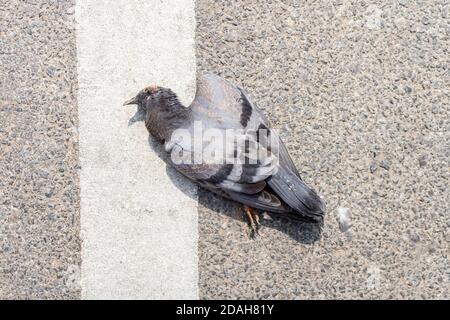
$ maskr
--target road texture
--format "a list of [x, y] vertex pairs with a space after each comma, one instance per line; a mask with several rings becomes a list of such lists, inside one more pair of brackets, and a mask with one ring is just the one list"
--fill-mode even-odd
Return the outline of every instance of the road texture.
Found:
[[[450, 86], [450, 9], [448, 1], [302, 1], [298, 0], [220, 1], [196, 0], [194, 12], [193, 1], [140, 0], [126, 1], [101, 1], [9, 0], [0, 5], [0, 299], [159, 298], [360, 298], [450, 298], [449, 232]], [[327, 216], [322, 227], [292, 221], [286, 218], [260, 212], [262, 226], [258, 239], [251, 240], [241, 206], [200, 190], [198, 210], [196, 188], [188, 184], [175, 172], [164, 167], [154, 144], [148, 139], [142, 123], [127, 124], [134, 111], [118, 105], [145, 84], [155, 82], [175, 88], [185, 102], [192, 96], [194, 72], [194, 13], [197, 26], [195, 31], [197, 71], [210, 70], [244, 86], [278, 129], [305, 181], [316, 189], [327, 202]]]
[[[303, 178], [325, 198], [328, 209], [323, 229], [270, 215], [262, 215], [261, 236], [256, 240], [249, 240], [241, 206], [222, 200], [208, 192], [200, 193], [199, 228], [199, 281], [200, 299], [227, 298], [440, 298], [449, 297], [449, 191], [449, 89], [450, 7], [447, 1], [313, 1], [223, 1], [197, 0], [196, 5], [197, 30], [196, 37], [198, 70], [210, 70], [244, 86], [254, 100], [266, 113], [285, 141]], [[338, 224], [338, 209], [348, 208], [350, 227]]]
[[21, 299], [78, 298], [80, 294], [79, 280], [80, 272], [80, 236], [78, 156], [78, 137], [77, 86], [75, 32], [73, 17], [75, 0], [63, 1], [2, 1], [0, 8], [0, 246], [0, 299]]

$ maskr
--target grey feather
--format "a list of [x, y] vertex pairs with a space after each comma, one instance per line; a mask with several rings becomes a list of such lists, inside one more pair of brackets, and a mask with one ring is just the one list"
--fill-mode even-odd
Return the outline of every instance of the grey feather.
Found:
[[320, 220], [325, 210], [325, 206], [323, 202], [314, 190], [309, 187], [293, 172], [287, 167], [282, 166], [275, 175], [272, 176], [268, 181], [268, 183], [273, 190], [277, 194], [293, 209], [303, 215]]

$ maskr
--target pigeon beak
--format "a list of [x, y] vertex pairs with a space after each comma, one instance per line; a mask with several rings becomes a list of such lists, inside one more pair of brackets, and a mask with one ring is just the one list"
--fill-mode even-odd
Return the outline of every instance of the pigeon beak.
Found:
[[137, 97], [133, 97], [135, 98], [132, 98], [124, 102], [123, 106], [124, 104], [124, 106], [134, 104], [138, 104], [138, 100]]

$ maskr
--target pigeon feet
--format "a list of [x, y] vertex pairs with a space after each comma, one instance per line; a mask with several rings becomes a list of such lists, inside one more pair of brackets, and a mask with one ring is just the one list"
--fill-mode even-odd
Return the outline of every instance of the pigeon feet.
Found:
[[260, 233], [258, 232], [259, 228], [259, 216], [254, 212], [252, 208], [246, 205], [244, 205], [244, 210], [248, 219], [248, 223], [250, 231], [250, 237], [252, 238], [254, 238]]

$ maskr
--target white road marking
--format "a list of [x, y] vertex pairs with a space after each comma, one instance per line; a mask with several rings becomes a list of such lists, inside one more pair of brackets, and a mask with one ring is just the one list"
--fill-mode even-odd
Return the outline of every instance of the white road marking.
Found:
[[122, 103], [147, 85], [154, 83], [172, 88], [186, 105], [193, 98], [195, 85], [194, 19], [194, 0], [78, 0], [76, 5], [78, 70], [79, 90], [78, 98], [80, 122], [81, 202], [82, 268], [81, 275], [82, 299], [130, 298], [143, 299], [149, 298], [188, 299], [198, 299], [197, 238], [198, 238], [196, 188], [169, 171], [169, 179], [164, 163], [149, 145], [148, 135], [141, 121], [128, 127], [128, 121], [137, 109], [131, 106], [123, 107]]

